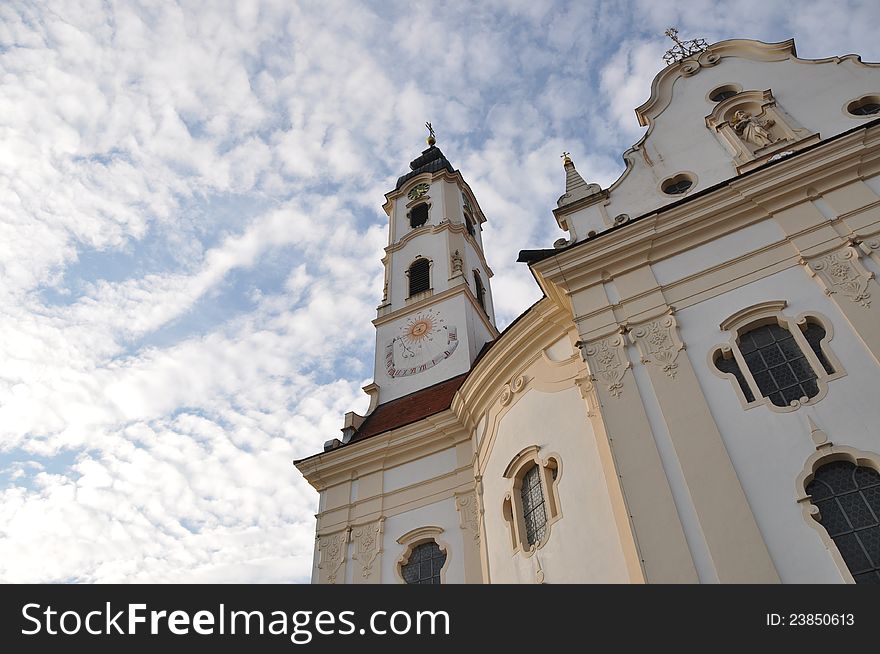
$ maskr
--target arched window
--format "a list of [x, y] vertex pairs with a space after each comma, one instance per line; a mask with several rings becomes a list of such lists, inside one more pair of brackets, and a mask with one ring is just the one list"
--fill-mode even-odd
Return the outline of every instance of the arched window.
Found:
[[421, 203], [412, 208], [409, 215], [410, 217], [410, 224], [411, 228], [416, 228], [425, 224], [428, 219], [429, 209], [427, 203]]
[[412, 549], [406, 563], [402, 564], [400, 570], [404, 581], [408, 584], [441, 584], [441, 571], [446, 561], [447, 556], [435, 540], [431, 541], [419, 544]]
[[811, 398], [818, 394], [817, 376], [791, 332], [777, 324], [766, 324], [740, 334], [739, 341], [739, 348], [753, 376], [762, 395], [768, 398], [775, 406], [787, 406], [803, 397]]
[[485, 297], [485, 291], [479, 272], [475, 270], [474, 273], [475, 289], [474, 289], [476, 298], [478, 303], [483, 310], [486, 311], [484, 295]]
[[777, 411], [793, 411], [805, 403], [814, 403], [822, 399], [828, 391], [828, 382], [846, 374], [828, 345], [834, 331], [829, 319], [813, 313], [788, 318], [781, 311], [786, 305], [786, 301], [770, 301], [748, 307], [734, 314], [721, 323], [721, 329], [731, 332], [731, 342], [714, 347], [710, 357], [712, 368], [735, 383], [737, 394], [745, 409], [763, 404]]
[[409, 296], [411, 297], [417, 294], [431, 289], [430, 280], [430, 263], [428, 259], [423, 258], [419, 258], [412, 263], [408, 271], [409, 283]]
[[502, 513], [509, 526], [513, 552], [521, 552], [528, 556], [545, 544], [549, 538], [551, 526], [561, 517], [558, 486], [558, 480], [560, 465], [558, 456], [552, 453], [545, 458], [540, 457], [536, 445], [523, 450], [509, 465], [503, 476], [510, 480], [510, 486], [502, 504]]
[[880, 474], [872, 468], [856, 465], [848, 460], [837, 460], [823, 465], [814, 472], [813, 479], [805, 487], [810, 500], [819, 510], [818, 521], [833, 540], [856, 583], [869, 583], [880, 584]]

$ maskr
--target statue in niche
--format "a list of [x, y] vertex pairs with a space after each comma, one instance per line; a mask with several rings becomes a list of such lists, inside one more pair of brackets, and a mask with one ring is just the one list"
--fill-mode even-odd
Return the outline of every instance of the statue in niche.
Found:
[[760, 149], [777, 141], [768, 130], [775, 124], [775, 120], [769, 119], [763, 120], [751, 114], [744, 110], [737, 110], [731, 122], [733, 128], [742, 139], [747, 142], [755, 145]]

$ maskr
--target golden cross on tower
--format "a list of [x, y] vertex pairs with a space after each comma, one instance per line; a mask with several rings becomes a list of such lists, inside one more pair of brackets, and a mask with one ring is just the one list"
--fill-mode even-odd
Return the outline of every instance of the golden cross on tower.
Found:
[[573, 162], [570, 158], [570, 152], [566, 151], [564, 151], [561, 156], [564, 165], [571, 163]]
[[425, 125], [429, 132], [429, 136], [426, 139], [429, 146], [433, 146], [436, 142], [435, 133], [433, 128], [431, 122], [426, 122]]

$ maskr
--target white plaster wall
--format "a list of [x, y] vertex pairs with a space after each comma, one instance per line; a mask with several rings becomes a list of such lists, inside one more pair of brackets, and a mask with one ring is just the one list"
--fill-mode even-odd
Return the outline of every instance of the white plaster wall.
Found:
[[[807, 421], [809, 415], [835, 444], [880, 453], [880, 404], [877, 393], [880, 370], [863, 344], [852, 331], [843, 315], [801, 267], [786, 270], [678, 312], [677, 316], [681, 335], [756, 519], [783, 582], [824, 583], [841, 582], [841, 575], [815, 530], [806, 523], [796, 499], [795, 482], [809, 456], [815, 451]], [[803, 312], [819, 312], [831, 320], [835, 333], [829, 345], [847, 372], [847, 376], [830, 382], [828, 395], [816, 404], [785, 414], [776, 413], [763, 406], [744, 411], [729, 380], [717, 377], [709, 368], [708, 355], [717, 344], [728, 341], [728, 333], [719, 331], [720, 322], [739, 309], [761, 302], [785, 298], [789, 304], [784, 313], [791, 318]]]
[[[633, 218], [686, 196], [667, 196], [658, 189], [661, 181], [680, 172], [689, 171], [696, 175], [697, 183], [688, 193], [697, 192], [737, 175], [732, 158], [704, 121], [716, 105], [705, 97], [713, 89], [725, 84], [737, 83], [745, 90], [772, 90], [779, 106], [801, 126], [825, 139], [865, 123], [865, 119], [845, 113], [845, 104], [867, 93], [880, 93], [880, 67], [862, 65], [850, 60], [817, 64], [795, 59], [773, 62], [758, 62], [740, 58], [726, 57], [716, 66], [702, 69], [692, 77], [680, 77], [674, 83], [671, 103], [654, 119], [654, 125], [643, 146], [646, 157], [639, 151], [632, 155], [632, 169], [616, 182], [606, 208], [609, 217], [625, 212]], [[605, 229], [597, 211], [584, 211], [569, 217], [580, 239], [584, 239], [590, 229]]]
[[[666, 475], [688, 547], [701, 583], [720, 583], [699, 520], [698, 515], [682, 472], [674, 445], [663, 417], [661, 407], [648, 374], [643, 365], [633, 365], [632, 369], [635, 382], [647, 416], [665, 475]], [[630, 343], [627, 347], [628, 360], [635, 362], [640, 360], [640, 355], [636, 346]]]
[[765, 246], [785, 239], [785, 234], [774, 220], [765, 220], [699, 246], [677, 255], [652, 264], [655, 277], [660, 284], [667, 284], [703, 271], [714, 265], [731, 260], [753, 251], [759, 246]]
[[381, 583], [402, 583], [395, 572], [396, 565], [406, 547], [397, 543], [397, 539], [414, 529], [427, 526], [436, 526], [445, 530], [437, 539], [445, 542], [448, 546], [447, 550], [448, 564], [445, 575], [445, 583], [464, 583], [463, 542], [459, 519], [453, 497], [387, 518], [384, 525]]
[[572, 357], [575, 353], [570, 340], [566, 335], [544, 349], [548, 359], [555, 362], [559, 362], [566, 361]]
[[554, 452], [560, 457], [562, 469], [558, 484], [562, 518], [554, 524], [548, 542], [537, 552], [547, 583], [591, 582], [596, 583], [623, 583], [629, 580], [592, 427], [587, 417], [584, 404], [577, 389], [571, 388], [554, 394], [527, 389], [517, 396], [517, 401], [501, 419], [483, 478], [484, 517], [492, 583], [535, 583], [536, 559], [512, 554], [508, 526], [502, 515], [502, 503], [509, 484], [502, 474], [510, 461], [523, 449], [532, 445], [539, 445], [542, 456]]
[[383, 477], [383, 489], [385, 493], [391, 492], [410, 485], [423, 482], [453, 471], [456, 464], [455, 448], [450, 448], [391, 468], [385, 471]]

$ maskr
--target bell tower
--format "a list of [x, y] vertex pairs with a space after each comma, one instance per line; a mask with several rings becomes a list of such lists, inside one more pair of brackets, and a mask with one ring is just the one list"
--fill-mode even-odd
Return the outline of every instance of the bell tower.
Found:
[[481, 227], [486, 220], [470, 188], [437, 146], [431, 123], [426, 123], [429, 132], [427, 149], [410, 163], [410, 171], [398, 178], [394, 190], [386, 194], [385, 210], [389, 218], [389, 238], [384, 257], [385, 279], [384, 295], [374, 321], [377, 337], [374, 383], [367, 390], [378, 395], [373, 404], [380, 404], [414, 392], [467, 372], [482, 347], [497, 336], [490, 284], [492, 273], [483, 254]]

